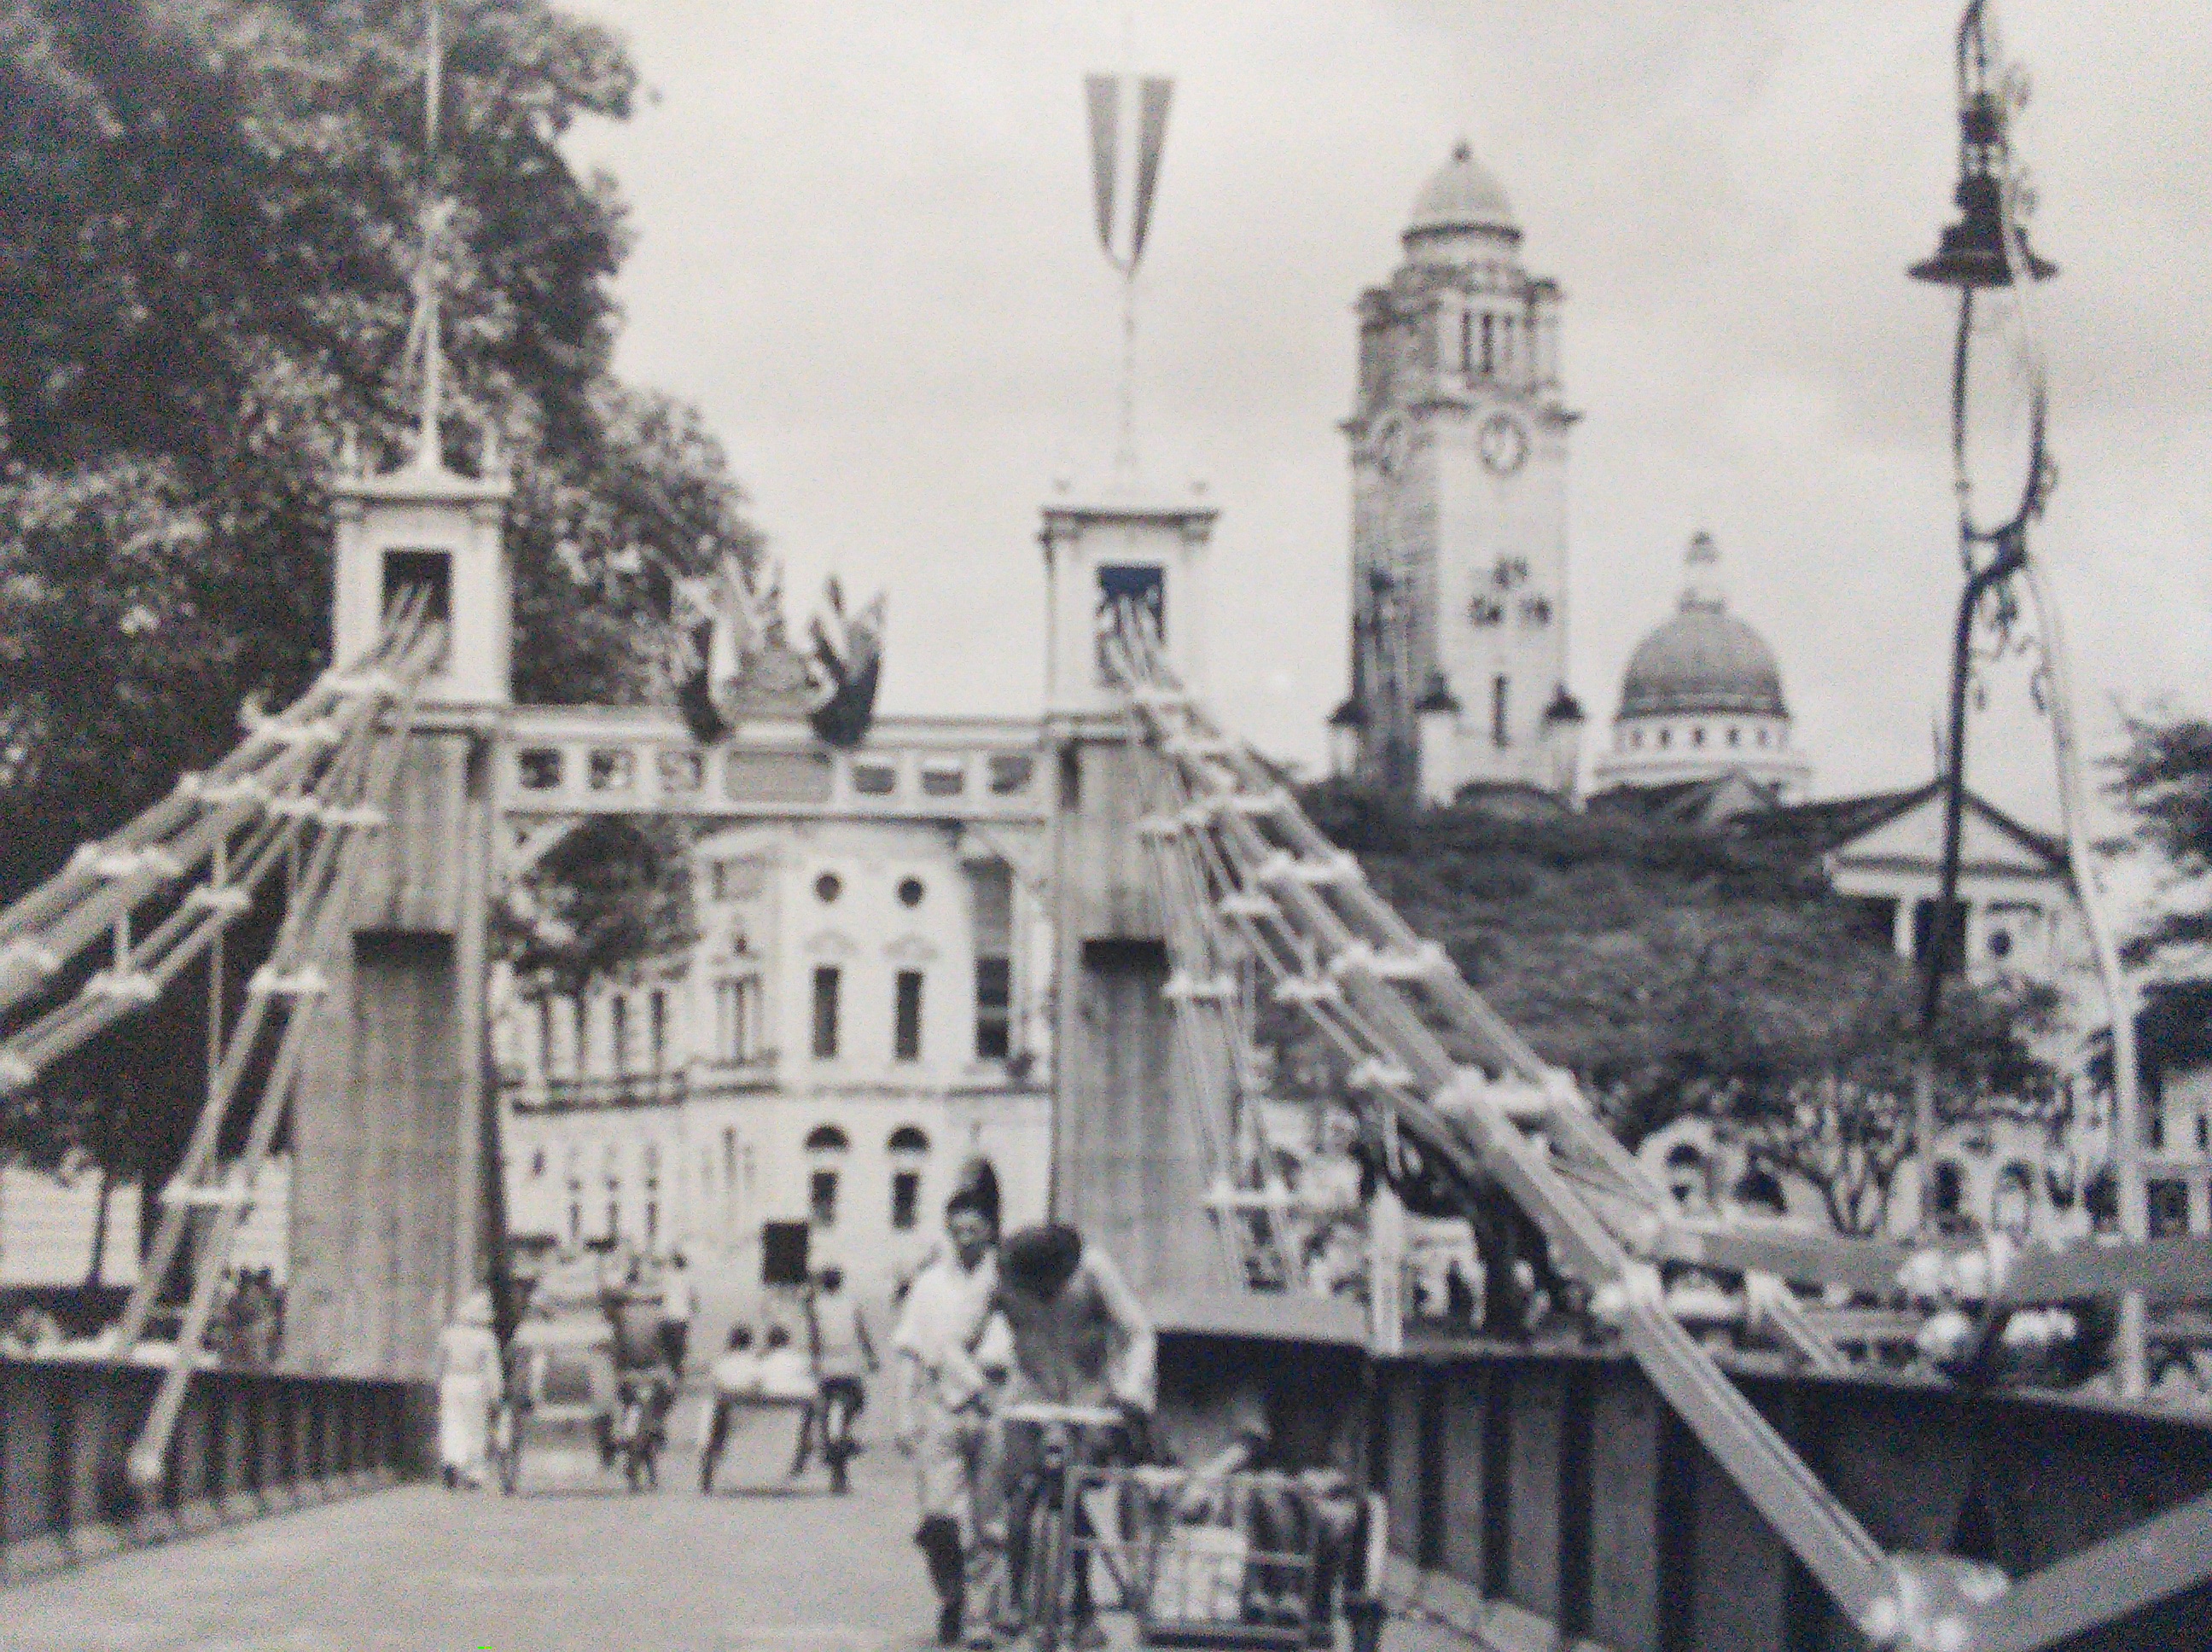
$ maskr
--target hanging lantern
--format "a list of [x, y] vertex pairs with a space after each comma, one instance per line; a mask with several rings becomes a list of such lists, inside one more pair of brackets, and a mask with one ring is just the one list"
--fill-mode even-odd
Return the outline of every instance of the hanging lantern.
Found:
[[1958, 222], [1942, 230], [1935, 256], [1910, 268], [1913, 279], [1966, 289], [2004, 288], [2013, 284], [2014, 262], [2034, 281], [2043, 281], [2057, 272], [2056, 265], [2031, 252], [2023, 226], [2013, 225], [2015, 244], [2008, 258], [2005, 241], [2007, 218], [2002, 197], [2009, 167], [2007, 112], [2003, 93], [1989, 86], [1989, 51], [1983, 30], [1981, 0], [1967, 6], [1959, 30], [1958, 58], [1960, 135], [1960, 179], [1953, 197], [1962, 216]]

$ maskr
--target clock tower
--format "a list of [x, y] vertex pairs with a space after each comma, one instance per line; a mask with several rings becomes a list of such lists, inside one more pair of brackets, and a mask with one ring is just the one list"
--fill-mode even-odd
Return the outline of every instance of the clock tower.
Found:
[[1369, 289], [1359, 301], [1359, 373], [1356, 409], [1344, 424], [1352, 461], [1352, 689], [1334, 721], [1357, 742], [1350, 763], [1360, 778], [1431, 802], [1449, 802], [1470, 783], [1516, 783], [1564, 795], [1571, 792], [1583, 714], [1567, 689], [1566, 474], [1571, 413], [1559, 392], [1559, 285], [1524, 272], [1517, 252], [1522, 235], [1503, 190], [1462, 143], [1421, 192], [1402, 239], [1406, 258], [1386, 286]]

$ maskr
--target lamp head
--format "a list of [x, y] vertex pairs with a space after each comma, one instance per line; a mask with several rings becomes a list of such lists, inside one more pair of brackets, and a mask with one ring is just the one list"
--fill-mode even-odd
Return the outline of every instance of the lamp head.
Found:
[[2015, 224], [2014, 258], [2008, 259], [2002, 193], [2008, 167], [2008, 118], [2003, 93], [1990, 85], [1988, 48], [1982, 36], [1979, 3], [1970, 4], [1961, 26], [1960, 59], [1960, 176], [1954, 199], [1962, 216], [1942, 232], [1935, 255], [1909, 269], [1912, 279], [1965, 289], [2003, 288], [2013, 284], [2015, 262], [2032, 281], [2042, 281], [2057, 273], [2056, 265], [2033, 253], [2027, 245], [2024, 226]]

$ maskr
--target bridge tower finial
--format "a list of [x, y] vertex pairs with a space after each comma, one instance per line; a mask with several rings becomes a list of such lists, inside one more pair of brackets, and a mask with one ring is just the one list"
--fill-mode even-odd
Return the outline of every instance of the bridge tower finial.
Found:
[[422, 216], [419, 260], [416, 282], [416, 310], [410, 339], [419, 343], [422, 361], [419, 432], [414, 464], [425, 471], [442, 468], [441, 432], [443, 378], [441, 297], [437, 264], [441, 242], [451, 212], [451, 203], [441, 196], [440, 118], [442, 100], [442, 0], [426, 0], [424, 89], [424, 170], [428, 194]]

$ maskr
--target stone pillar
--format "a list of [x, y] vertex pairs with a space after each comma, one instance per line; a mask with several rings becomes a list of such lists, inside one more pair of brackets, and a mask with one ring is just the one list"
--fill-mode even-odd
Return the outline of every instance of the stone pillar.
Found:
[[1127, 599], [1152, 613], [1162, 628], [1170, 662], [1187, 687], [1202, 687], [1202, 563], [1216, 511], [1198, 501], [1119, 495], [1048, 505], [1042, 534], [1048, 591], [1048, 750], [1055, 799], [1051, 834], [1056, 988], [1051, 1212], [1112, 1254], [1139, 1292], [1150, 1297], [1233, 1285], [1202, 1202], [1206, 1188], [1192, 1112], [1175, 1072], [1169, 1010], [1162, 993], [1170, 969], [1163, 921], [1137, 836], [1138, 775], [1121, 697], [1103, 673], [1098, 642], [1114, 602]]
[[289, 1272], [283, 1362], [290, 1369], [333, 1375], [421, 1378], [429, 1372], [436, 1335], [459, 1297], [487, 1278], [494, 1237], [483, 1184], [487, 1170], [487, 922], [494, 810], [493, 761], [499, 722], [510, 697], [511, 573], [500, 529], [509, 481], [489, 455], [483, 477], [461, 477], [432, 463], [375, 477], [345, 475], [337, 485], [336, 656], [349, 664], [374, 647], [386, 611], [405, 587], [420, 591], [448, 633], [443, 658], [420, 690], [386, 825], [374, 841], [368, 875], [353, 881], [347, 932], [295, 1103]]

